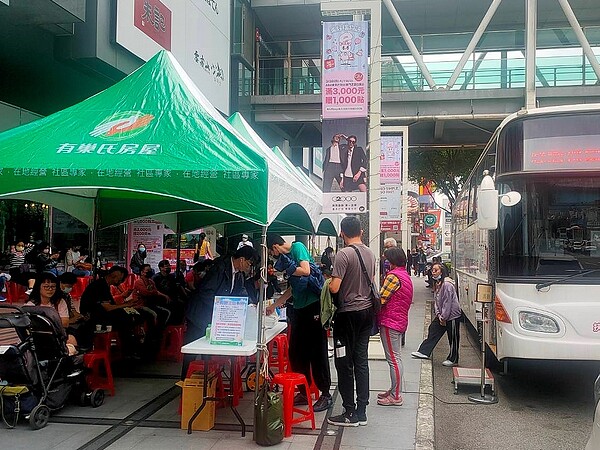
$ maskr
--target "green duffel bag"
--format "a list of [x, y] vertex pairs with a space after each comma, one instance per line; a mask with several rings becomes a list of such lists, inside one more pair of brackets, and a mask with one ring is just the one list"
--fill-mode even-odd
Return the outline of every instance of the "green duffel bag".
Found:
[[264, 383], [259, 390], [254, 409], [254, 441], [261, 446], [270, 446], [275, 445], [282, 441], [284, 433], [283, 419], [283, 404], [281, 396], [277, 393], [269, 392], [267, 383]]

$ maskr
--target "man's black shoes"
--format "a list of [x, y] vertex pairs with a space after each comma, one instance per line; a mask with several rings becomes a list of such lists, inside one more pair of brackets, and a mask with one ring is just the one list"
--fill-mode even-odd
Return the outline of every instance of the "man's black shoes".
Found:
[[313, 411], [315, 412], [319, 412], [324, 411], [328, 409], [333, 405], [333, 401], [331, 396], [329, 395], [321, 395], [318, 400], [317, 400], [313, 406]]
[[345, 412], [337, 416], [332, 416], [327, 419], [328, 423], [332, 425], [338, 426], [349, 427], [359, 427], [359, 421], [356, 413]]

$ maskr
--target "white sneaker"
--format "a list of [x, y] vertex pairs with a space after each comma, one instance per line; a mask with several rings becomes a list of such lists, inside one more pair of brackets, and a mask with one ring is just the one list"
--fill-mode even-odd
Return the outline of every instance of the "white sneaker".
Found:
[[446, 367], [453, 367], [458, 365], [458, 363], [453, 362], [449, 360], [446, 360], [442, 362], [442, 365]]
[[429, 359], [430, 357], [418, 351], [414, 351], [416, 352], [412, 352], [411, 355], [413, 358], [424, 359]]
[[32, 288], [30, 288], [26, 290], [25, 293], [28, 297], [31, 293], [32, 291]]

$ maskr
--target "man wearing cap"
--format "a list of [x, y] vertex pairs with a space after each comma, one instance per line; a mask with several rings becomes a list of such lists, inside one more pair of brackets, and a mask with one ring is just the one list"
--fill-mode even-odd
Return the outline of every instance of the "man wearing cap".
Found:
[[253, 248], [253, 244], [251, 240], [250, 242], [248, 235], [247, 234], [243, 234], [241, 240], [238, 245], [237, 250], [238, 250], [244, 246], [248, 246]]

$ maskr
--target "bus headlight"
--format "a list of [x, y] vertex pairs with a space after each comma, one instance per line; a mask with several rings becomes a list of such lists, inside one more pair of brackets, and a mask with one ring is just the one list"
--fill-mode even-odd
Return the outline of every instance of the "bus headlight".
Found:
[[559, 333], [559, 324], [552, 318], [545, 315], [533, 312], [521, 311], [519, 314], [519, 324], [524, 330], [548, 333]]

